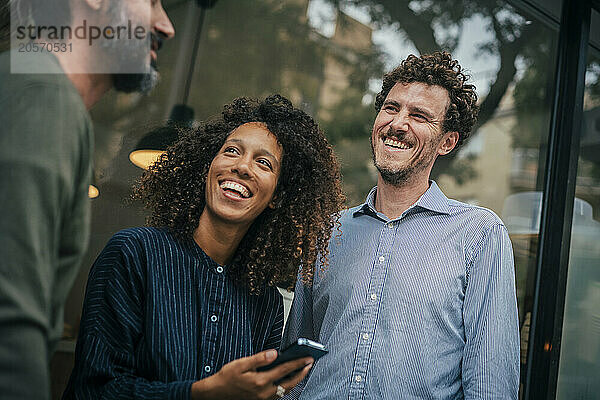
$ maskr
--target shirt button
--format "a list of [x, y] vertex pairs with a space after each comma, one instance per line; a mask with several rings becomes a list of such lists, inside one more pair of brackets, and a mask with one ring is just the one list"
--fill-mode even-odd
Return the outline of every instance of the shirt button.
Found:
[[208, 373], [211, 371], [211, 367], [208, 365], [207, 364], [204, 368], [205, 372]]
[[373, 292], [370, 296], [371, 300], [377, 300], [377, 295], [374, 293]]
[[363, 333], [362, 337], [364, 340], [368, 340], [370, 336], [369, 335], [368, 333]]
[[222, 266], [218, 266], [216, 269], [216, 270], [218, 273], [222, 273], [223, 272], [223, 268]]
[[384, 256], [380, 256], [379, 258], [379, 262], [382, 263], [385, 261], [385, 257]]
[[216, 322], [217, 320], [218, 319], [216, 315], [212, 315], [210, 319], [212, 322]]
[[393, 223], [389, 222], [391, 223], [387, 223], [387, 227], [391, 229], [392, 227], [393, 229]]
[[361, 382], [362, 378], [360, 375], [356, 375], [355, 377], [355, 381], [357, 382]]

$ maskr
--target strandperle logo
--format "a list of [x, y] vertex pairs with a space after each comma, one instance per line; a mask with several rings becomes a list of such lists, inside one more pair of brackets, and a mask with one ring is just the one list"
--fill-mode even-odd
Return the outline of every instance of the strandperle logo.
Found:
[[60, 41], [70, 40], [74, 37], [78, 39], [87, 40], [90, 47], [95, 40], [103, 39], [110, 40], [145, 40], [147, 37], [147, 30], [144, 26], [136, 25], [130, 20], [124, 25], [111, 26], [109, 25], [102, 27], [90, 24], [84, 19], [81, 24], [74, 27], [65, 25], [61, 26], [40, 26], [31, 24], [26, 26], [21, 25], [16, 27], [16, 39], [21, 40], [28, 39], [32, 41], [44, 39]]

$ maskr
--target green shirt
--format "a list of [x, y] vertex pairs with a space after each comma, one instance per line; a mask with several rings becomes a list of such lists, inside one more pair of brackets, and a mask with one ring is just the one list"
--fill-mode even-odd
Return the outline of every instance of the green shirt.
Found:
[[77, 273], [88, 242], [90, 207], [88, 195], [93, 147], [93, 137], [91, 120], [79, 94], [71, 82], [64, 74], [56, 58], [50, 54], [30, 54], [21, 60], [39, 66], [40, 71], [54, 72], [47, 74], [10, 74], [10, 52], [0, 53], [0, 210], [2, 214], [0, 218], [0, 391], [2, 399], [44, 399], [49, 397], [48, 365], [54, 346], [60, 338], [63, 328], [63, 304]]

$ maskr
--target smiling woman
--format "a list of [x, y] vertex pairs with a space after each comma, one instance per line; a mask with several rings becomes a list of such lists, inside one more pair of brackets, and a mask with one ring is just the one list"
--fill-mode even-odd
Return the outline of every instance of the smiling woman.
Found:
[[75, 367], [63, 398], [158, 398], [247, 399], [280, 397], [305, 377], [312, 365], [311, 357], [294, 360], [258, 373], [257, 368], [272, 363], [280, 343], [283, 324], [282, 298], [275, 286], [293, 286], [299, 268], [301, 281], [311, 284], [316, 261], [327, 265], [328, 243], [343, 202], [339, 179], [339, 168], [331, 148], [313, 119], [278, 94], [261, 101], [240, 98], [225, 106], [221, 118], [205, 123], [197, 130], [186, 132], [141, 178], [134, 194], [151, 210], [148, 227], [127, 229], [114, 235], [96, 261], [90, 272], [76, 352]]
[[[249, 122], [238, 127], [229, 136], [211, 163], [207, 177], [206, 205], [204, 211], [201, 215], [199, 225], [194, 234], [197, 242], [201, 239], [201, 235], [207, 231], [205, 227], [214, 227], [216, 222], [210, 222], [215, 219], [224, 221], [230, 239], [237, 238], [241, 239], [251, 224], [266, 207], [274, 208], [273, 198], [281, 168], [282, 150], [275, 137], [266, 127], [263, 123]], [[232, 240], [231, 248], [235, 249], [240, 240]], [[227, 263], [227, 259], [217, 259], [218, 262]]]
[[330, 146], [314, 120], [303, 111], [293, 108], [289, 100], [275, 94], [261, 102], [240, 97], [224, 107], [221, 118], [207, 122], [195, 131], [186, 132], [141, 179], [134, 196], [142, 200], [152, 213], [147, 222], [150, 226], [167, 227], [178, 237], [183, 239], [192, 237], [197, 229], [201, 214], [214, 194], [207, 184], [211, 164], [218, 163], [222, 152], [232, 153], [241, 151], [223, 145], [227, 142], [239, 144], [240, 130], [266, 128], [281, 147], [282, 156], [280, 156], [279, 175], [271, 206], [257, 216], [242, 239], [230, 263], [231, 273], [237, 280], [247, 285], [252, 292], [259, 291], [265, 285], [276, 285], [292, 289], [298, 266], [302, 265], [301, 278], [309, 284], [312, 278], [312, 268], [318, 256], [326, 259], [328, 242], [334, 226], [332, 215], [341, 209], [344, 200], [339, 183], [339, 167]]

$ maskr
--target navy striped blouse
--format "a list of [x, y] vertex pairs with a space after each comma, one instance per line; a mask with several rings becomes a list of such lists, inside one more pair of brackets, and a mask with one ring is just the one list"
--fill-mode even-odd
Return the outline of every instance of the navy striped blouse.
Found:
[[227, 275], [227, 270], [213, 261], [191, 240], [187, 243], [178, 242], [167, 230], [152, 228], [131, 228], [120, 232], [113, 236], [92, 267], [88, 281], [75, 357], [75, 366], [62, 399], [189, 399], [192, 382], [214, 374], [229, 361], [279, 346], [283, 323], [283, 310], [282, 299], [276, 288], [266, 288], [261, 295], [250, 295], [247, 289], [235, 284]]

